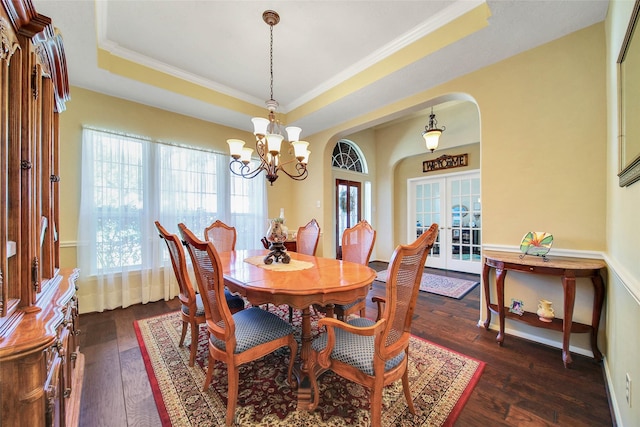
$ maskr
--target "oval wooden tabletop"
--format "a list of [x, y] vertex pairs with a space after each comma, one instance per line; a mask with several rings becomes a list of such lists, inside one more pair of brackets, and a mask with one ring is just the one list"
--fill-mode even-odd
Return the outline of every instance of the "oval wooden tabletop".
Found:
[[277, 271], [245, 261], [254, 257], [264, 257], [270, 252], [266, 250], [239, 250], [230, 252], [220, 252], [220, 256], [227, 284], [231, 290], [242, 290], [248, 294], [262, 293], [287, 297], [298, 296], [316, 297], [317, 302], [331, 302], [335, 303], [347, 301], [354, 297], [361, 297], [364, 292], [366, 296], [366, 287], [376, 278], [376, 272], [370, 267], [355, 263], [347, 262], [330, 258], [316, 257], [293, 252], [288, 252], [292, 260], [300, 261], [306, 268], [296, 269], [292, 271]]

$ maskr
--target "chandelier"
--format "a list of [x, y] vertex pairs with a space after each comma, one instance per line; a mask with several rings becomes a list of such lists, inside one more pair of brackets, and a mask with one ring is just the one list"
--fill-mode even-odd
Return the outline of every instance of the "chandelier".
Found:
[[437, 127], [437, 121], [433, 112], [433, 106], [429, 117], [429, 121], [422, 135], [425, 141], [427, 149], [429, 149], [432, 153], [438, 147], [439, 139], [442, 133], [446, 128], [444, 125], [441, 129]]
[[[239, 139], [227, 139], [232, 159], [229, 166], [232, 173], [245, 178], [254, 178], [265, 170], [266, 178], [271, 184], [278, 178], [278, 173], [282, 172], [294, 180], [303, 180], [308, 176], [307, 165], [310, 152], [307, 148], [310, 143], [298, 140], [302, 129], [298, 127], [286, 127], [287, 137], [286, 142], [282, 131], [281, 123], [276, 119], [275, 113], [279, 105], [273, 96], [273, 28], [280, 20], [278, 13], [272, 10], [265, 10], [262, 15], [264, 22], [270, 26], [270, 99], [265, 103], [269, 113], [267, 118], [255, 117], [251, 119], [253, 124], [256, 141], [255, 149], [261, 163], [252, 169], [251, 160], [253, 149], [245, 146], [245, 142]], [[293, 157], [283, 162], [281, 158], [281, 146], [283, 141], [289, 144], [288, 155]]]

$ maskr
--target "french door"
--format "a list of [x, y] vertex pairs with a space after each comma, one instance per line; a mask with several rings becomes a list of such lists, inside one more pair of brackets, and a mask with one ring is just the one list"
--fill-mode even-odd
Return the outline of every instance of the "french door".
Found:
[[409, 181], [408, 193], [408, 241], [414, 240], [434, 223], [439, 225], [439, 235], [427, 259], [427, 267], [474, 273], [481, 273], [481, 213], [480, 176], [478, 172], [444, 175], [434, 178], [423, 178]]
[[335, 203], [336, 207], [336, 244], [337, 258], [342, 259], [342, 248], [341, 243], [344, 230], [357, 224], [362, 218], [361, 182], [336, 179], [336, 199]]

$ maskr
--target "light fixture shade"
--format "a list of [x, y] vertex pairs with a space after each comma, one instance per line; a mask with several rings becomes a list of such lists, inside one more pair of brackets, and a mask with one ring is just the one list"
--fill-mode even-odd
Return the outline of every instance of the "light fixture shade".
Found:
[[308, 165], [308, 160], [311, 152], [308, 150], [307, 149], [303, 158], [300, 162], [301, 163], [306, 165], [307, 163]]
[[438, 123], [432, 107], [431, 112], [429, 116], [429, 121], [427, 126], [425, 126], [425, 130], [422, 133], [427, 149], [432, 152], [437, 148], [439, 143], [439, 139], [442, 133], [446, 128], [445, 126], [438, 127]]
[[442, 135], [442, 130], [438, 129], [434, 129], [423, 133], [423, 137], [425, 141], [427, 149], [429, 149], [432, 153], [438, 146], [439, 140], [441, 133]]
[[253, 148], [243, 147], [241, 153], [241, 158], [240, 156], [241, 161], [247, 164], [251, 162], [251, 157], [253, 152]]
[[309, 144], [307, 141], [294, 141], [296, 142], [292, 142], [292, 144], [294, 148], [294, 156], [299, 160], [305, 157], [306, 152], [308, 151], [307, 148]]
[[287, 133], [288, 139], [291, 142], [297, 141], [299, 140], [302, 129], [299, 127], [288, 127], [285, 129]]
[[229, 146], [231, 156], [236, 159], [240, 158], [245, 142], [239, 139], [228, 139], [227, 142]]
[[254, 128], [254, 135], [266, 135], [267, 133], [267, 129], [270, 123], [268, 119], [259, 117], [255, 117], [250, 120], [253, 122]]
[[281, 144], [284, 138], [282, 135], [278, 134], [268, 134], [266, 135], [267, 143], [267, 151], [273, 155], [281, 153], [280, 152], [280, 150]]

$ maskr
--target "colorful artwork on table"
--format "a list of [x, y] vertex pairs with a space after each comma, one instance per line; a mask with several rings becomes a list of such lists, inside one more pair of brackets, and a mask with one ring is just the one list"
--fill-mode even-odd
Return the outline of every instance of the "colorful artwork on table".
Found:
[[528, 232], [523, 238], [521, 242], [520, 249], [523, 254], [528, 255], [545, 256], [549, 251], [553, 242], [553, 235], [545, 232]]

